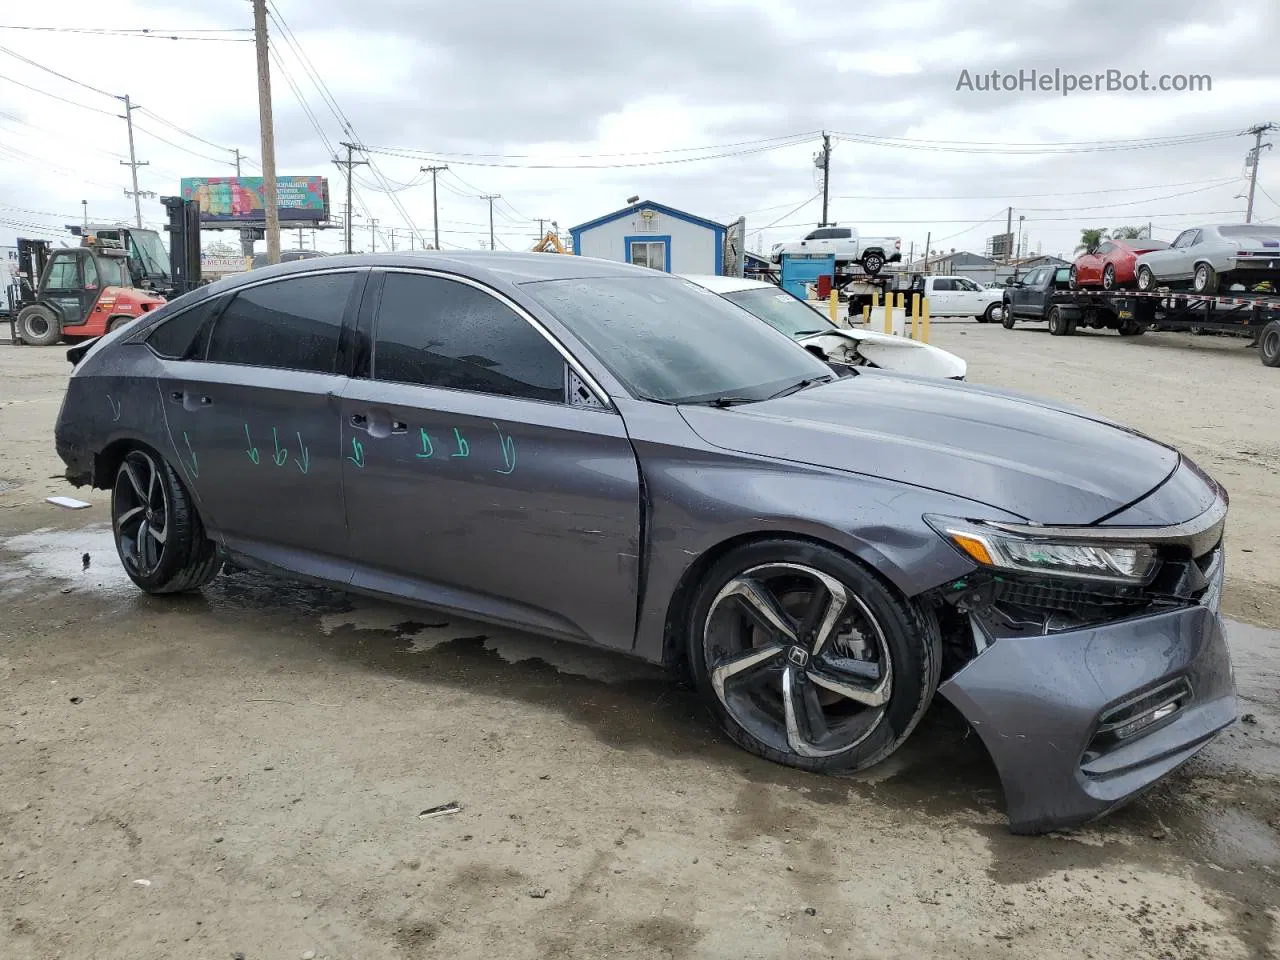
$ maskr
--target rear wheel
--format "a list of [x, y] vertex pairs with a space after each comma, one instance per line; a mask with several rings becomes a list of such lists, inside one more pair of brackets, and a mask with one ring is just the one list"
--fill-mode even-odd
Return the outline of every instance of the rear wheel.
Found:
[[173, 593], [197, 589], [214, 579], [221, 565], [214, 544], [208, 538], [183, 482], [161, 457], [147, 449], [135, 448], [126, 454], [118, 470], [112, 493], [113, 531], [119, 556], [127, 574], [139, 588], [150, 594]]
[[862, 264], [866, 273], [873, 276], [878, 274], [883, 267], [885, 262], [884, 258], [881, 254], [874, 252], [869, 252], [863, 257]]
[[890, 755], [914, 729], [936, 691], [941, 662], [939, 629], [932, 615], [898, 595], [862, 564], [829, 548], [798, 540], [758, 542], [733, 550], [713, 566], [698, 589], [687, 624], [690, 661], [694, 679], [708, 707], [732, 739], [747, 750], [772, 761], [816, 772], [852, 771], [870, 766]]
[[1078, 276], [1078, 269], [1076, 265], [1072, 264], [1069, 270], [1069, 289], [1078, 289], [1079, 285]]
[[1261, 362], [1268, 367], [1280, 367], [1280, 320], [1271, 320], [1263, 329], [1259, 339], [1259, 353]]
[[1196, 265], [1193, 277], [1193, 291], [1199, 294], [1210, 295], [1217, 292], [1219, 281], [1215, 270], [1209, 264], [1201, 263]]
[[25, 343], [36, 346], [49, 346], [57, 343], [62, 337], [61, 325], [53, 311], [43, 305], [35, 304], [23, 308], [18, 314], [16, 321], [18, 335]]
[[1062, 336], [1069, 335], [1072, 331], [1071, 326], [1066, 319], [1059, 307], [1054, 306], [1050, 308], [1046, 317], [1048, 324], [1049, 334], [1056, 336]]
[[1153, 292], [1156, 288], [1156, 279], [1152, 270], [1147, 265], [1142, 265], [1137, 268], [1136, 275], [1136, 285], [1139, 290], [1145, 292]]

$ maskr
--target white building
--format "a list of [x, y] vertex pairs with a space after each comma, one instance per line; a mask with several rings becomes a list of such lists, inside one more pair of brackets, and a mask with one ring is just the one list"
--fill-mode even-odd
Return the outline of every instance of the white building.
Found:
[[569, 229], [575, 255], [625, 262], [679, 274], [723, 274], [726, 226], [658, 203], [640, 202]]

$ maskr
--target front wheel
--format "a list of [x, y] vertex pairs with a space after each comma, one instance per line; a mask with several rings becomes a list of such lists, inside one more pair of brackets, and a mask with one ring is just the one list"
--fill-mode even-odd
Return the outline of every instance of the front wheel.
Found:
[[139, 588], [150, 594], [167, 594], [197, 589], [213, 580], [221, 566], [214, 543], [207, 538], [195, 508], [182, 481], [161, 457], [150, 451], [139, 448], [129, 451], [121, 462], [112, 491], [111, 515], [118, 554], [127, 574]]
[[1104, 268], [1102, 276], [1102, 286], [1104, 290], [1111, 291], [1115, 290], [1117, 285], [1116, 280], [1116, 272], [1113, 264], [1107, 264]]
[[1002, 305], [998, 303], [990, 303], [986, 309], [983, 315], [979, 318], [979, 322], [987, 323], [991, 323], [1002, 319], [1003, 309]]
[[16, 318], [17, 335], [25, 343], [35, 346], [48, 346], [56, 344], [62, 337], [61, 326], [55, 314], [48, 308], [39, 304], [34, 304], [21, 309]]
[[1138, 266], [1136, 274], [1136, 284], [1139, 291], [1146, 292], [1153, 292], [1156, 288], [1156, 279], [1151, 268], [1145, 265]]
[[713, 566], [696, 593], [687, 623], [690, 664], [698, 688], [713, 715], [735, 742], [752, 753], [782, 764], [816, 772], [854, 771], [873, 765], [894, 752], [919, 722], [937, 687], [941, 661], [939, 628], [933, 614], [901, 597], [862, 564], [825, 546], [783, 539], [750, 544], [731, 551]]
[[1005, 303], [1002, 308], [1002, 326], [1006, 329], [1013, 329], [1016, 321], [1013, 313], [1011, 304]]

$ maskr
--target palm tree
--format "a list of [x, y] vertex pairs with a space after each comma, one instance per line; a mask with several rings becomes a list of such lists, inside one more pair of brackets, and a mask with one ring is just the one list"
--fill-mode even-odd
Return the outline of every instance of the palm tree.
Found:
[[1108, 238], [1108, 231], [1104, 228], [1088, 228], [1081, 231], [1081, 243], [1075, 249], [1075, 253], [1094, 253], [1103, 241]]
[[1111, 238], [1120, 240], [1133, 239], [1149, 239], [1146, 227], [1122, 226], [1114, 229], [1111, 233]]

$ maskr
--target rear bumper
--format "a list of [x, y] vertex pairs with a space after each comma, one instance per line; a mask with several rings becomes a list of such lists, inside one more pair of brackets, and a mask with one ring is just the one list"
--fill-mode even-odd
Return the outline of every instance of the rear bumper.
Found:
[[[1101, 816], [1132, 799], [1189, 759], [1238, 717], [1234, 678], [1221, 623], [1209, 606], [1197, 606], [1050, 636], [999, 639], [938, 688], [977, 731], [997, 767], [1005, 792], [1010, 829], [1016, 833], [1038, 833], [1074, 826]], [[1119, 742], [1100, 734], [1107, 715], [1147, 693], [1172, 685], [1182, 689], [1190, 689], [1172, 715]]]

